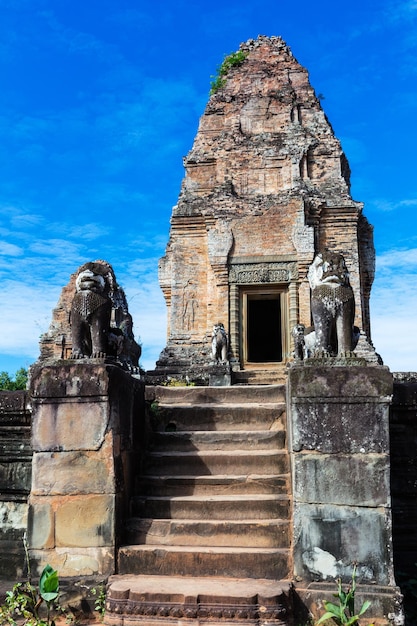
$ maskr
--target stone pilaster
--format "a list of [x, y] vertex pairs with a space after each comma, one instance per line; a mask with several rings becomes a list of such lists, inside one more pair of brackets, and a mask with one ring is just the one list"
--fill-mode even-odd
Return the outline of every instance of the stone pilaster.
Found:
[[333, 583], [327, 591], [334, 591], [334, 580], [340, 577], [346, 582], [350, 580], [353, 563], [357, 563], [357, 578], [363, 585], [372, 585], [373, 616], [387, 618], [398, 610], [398, 592], [394, 580], [392, 550], [389, 445], [389, 406], [393, 387], [392, 376], [386, 367], [360, 365], [359, 359], [343, 364], [332, 359], [312, 360], [290, 368], [288, 383], [288, 403], [289, 443], [292, 462], [294, 533], [294, 575], [300, 587], [300, 594], [306, 596], [311, 604], [315, 598], [326, 598], [326, 583]]
[[87, 362], [83, 363], [65, 361], [48, 366], [35, 365], [31, 378], [33, 411], [32, 443], [33, 451], [32, 484], [29, 502], [29, 516], [28, 531], [31, 556], [40, 569], [49, 562], [63, 577], [89, 575], [107, 576], [115, 572], [116, 551], [120, 536], [120, 519], [125, 515], [131, 490], [132, 465], [139, 455], [134, 455], [140, 422], [143, 391], [142, 383], [117, 366]]

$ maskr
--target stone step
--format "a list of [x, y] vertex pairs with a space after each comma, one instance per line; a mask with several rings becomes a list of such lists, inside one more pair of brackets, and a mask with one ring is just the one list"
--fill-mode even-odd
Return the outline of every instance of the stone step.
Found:
[[188, 496], [168, 497], [146, 497], [136, 496], [131, 499], [131, 513], [133, 517], [167, 519], [178, 519], [199, 520], [203, 519], [220, 520], [255, 520], [278, 519], [285, 520], [289, 519], [290, 501], [288, 495], [263, 495]]
[[268, 450], [234, 450], [232, 454], [230, 451], [205, 451], [181, 452], [151, 452], [146, 458], [144, 472], [153, 475], [161, 474], [180, 475], [193, 475], [197, 476], [228, 473], [235, 474], [247, 473], [278, 474], [288, 473], [289, 469], [288, 454], [283, 450], [274, 451]]
[[145, 395], [146, 401], [150, 403], [155, 402], [174, 405], [181, 404], [204, 404], [209, 403], [213, 404], [236, 403], [242, 404], [247, 402], [256, 403], [285, 403], [286, 399], [286, 389], [284, 384], [275, 385], [252, 385], [249, 387], [245, 385], [234, 385], [227, 387], [210, 387], [196, 386], [180, 387], [158, 386], [146, 386], [145, 391]]
[[119, 574], [132, 574], [170, 576], [219, 576], [245, 578], [288, 579], [290, 572], [290, 558], [288, 549], [265, 548], [170, 546], [138, 545], [130, 545], [119, 548]]
[[287, 370], [285, 364], [274, 368], [260, 369], [249, 369], [233, 372], [233, 385], [285, 385], [287, 377]]
[[223, 577], [200, 577], [137, 575], [119, 575], [110, 577], [108, 586], [106, 608], [104, 622], [105, 626], [124, 626], [128, 624], [138, 623], [159, 626], [167, 623], [172, 624], [184, 623], [197, 624], [208, 623], [212, 626], [225, 626], [232, 622], [236, 624], [253, 624], [266, 623], [272, 626], [288, 624], [292, 613], [292, 584], [289, 580], [257, 579], [231, 579]]
[[151, 422], [153, 430], [161, 432], [190, 431], [204, 431], [281, 430], [285, 416], [286, 407], [285, 403], [277, 404], [266, 404], [248, 403], [246, 404], [220, 404], [216, 405], [204, 404], [191, 406], [182, 404], [172, 405], [164, 404], [154, 405], [151, 414]]
[[127, 522], [126, 537], [129, 544], [143, 544], [173, 546], [258, 547], [263, 548], [288, 548], [290, 540], [289, 535], [290, 531], [288, 521], [276, 520], [246, 520], [242, 521], [228, 520], [213, 520], [147, 519], [132, 518]]
[[264, 449], [271, 448], [275, 450], [284, 448], [286, 435], [283, 426], [280, 430], [270, 431], [202, 431], [158, 432], [153, 434], [152, 441], [152, 448], [156, 451], [173, 449], [180, 451], [205, 450], [213, 448], [228, 451], [237, 449], [244, 450], [252, 450], [258, 447]]
[[275, 495], [289, 493], [290, 485], [290, 474], [272, 475], [249, 474], [235, 475], [219, 475], [193, 476], [152, 476], [142, 477], [137, 481], [136, 494], [141, 494], [157, 496], [211, 495], [268, 494]]

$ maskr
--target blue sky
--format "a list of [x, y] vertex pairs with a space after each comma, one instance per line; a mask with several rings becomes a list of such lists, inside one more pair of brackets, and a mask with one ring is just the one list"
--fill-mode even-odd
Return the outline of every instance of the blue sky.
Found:
[[211, 77], [225, 55], [239, 48], [239, 43], [260, 34], [282, 36], [300, 63], [308, 68], [315, 93], [323, 95], [322, 105], [346, 153], [352, 169], [352, 198], [365, 203], [365, 213], [375, 228], [377, 272], [371, 299], [372, 338], [377, 350], [392, 371], [417, 371], [417, 186], [416, 182], [417, 58], [417, 0], [381, 0], [376, 3], [354, 0], [342, 4], [326, 0], [289, 2], [281, 0], [234, 1], [169, 0], [0, 0], [0, 269], [4, 294], [0, 300], [0, 369], [13, 373], [18, 367], [30, 365], [37, 358], [39, 335], [47, 330], [62, 287], [81, 263], [98, 258], [109, 260], [127, 294], [137, 336], [143, 343], [142, 366], [152, 368], [166, 340], [165, 304], [157, 282], [157, 263], [167, 244], [171, 207], [176, 203], [183, 174], [182, 158], [190, 149], [208, 97]]

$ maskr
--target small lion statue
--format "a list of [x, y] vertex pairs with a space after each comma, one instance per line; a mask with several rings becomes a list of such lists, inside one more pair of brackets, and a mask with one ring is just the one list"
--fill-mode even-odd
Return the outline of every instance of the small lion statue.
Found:
[[212, 354], [214, 361], [219, 362], [226, 363], [228, 359], [228, 339], [226, 331], [222, 323], [219, 323], [213, 326], [212, 335]]
[[354, 327], [355, 305], [354, 294], [349, 281], [349, 275], [344, 258], [341, 254], [325, 250], [316, 256], [308, 271], [308, 278], [311, 289], [311, 308], [315, 334], [314, 353], [332, 356], [345, 356], [350, 355], [355, 346], [355, 331]]
[[292, 328], [291, 334], [293, 338], [294, 344], [294, 350], [293, 355], [296, 360], [301, 360], [308, 359], [309, 355], [305, 339], [305, 326], [302, 324], [297, 324]]

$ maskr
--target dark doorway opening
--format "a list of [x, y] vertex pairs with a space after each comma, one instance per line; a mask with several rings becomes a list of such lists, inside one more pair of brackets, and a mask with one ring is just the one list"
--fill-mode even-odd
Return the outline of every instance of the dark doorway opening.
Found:
[[259, 294], [248, 295], [247, 304], [247, 358], [249, 362], [261, 363], [282, 361], [281, 313], [280, 300], [279, 294], [274, 295], [262, 296]]

